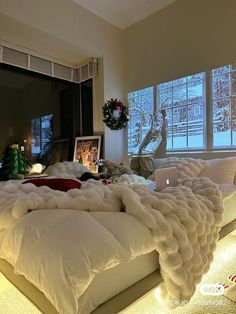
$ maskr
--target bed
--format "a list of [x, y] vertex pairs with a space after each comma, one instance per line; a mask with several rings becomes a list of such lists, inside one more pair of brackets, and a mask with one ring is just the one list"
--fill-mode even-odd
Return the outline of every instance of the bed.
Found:
[[[150, 289], [162, 281], [159, 270], [158, 253], [156, 252], [150, 230], [138, 221], [136, 217], [128, 216], [122, 212], [106, 212], [86, 213], [68, 210], [54, 210], [53, 213], [47, 209], [39, 211], [33, 211], [23, 217], [18, 223], [19, 228], [15, 229], [14, 237], [7, 231], [2, 231], [0, 234], [1, 251], [2, 257], [0, 261], [0, 267], [2, 272], [25, 294], [44, 312], [48, 314], [58, 312], [55, 308], [55, 303], [49, 301], [41, 292], [40, 282], [35, 286], [30, 283], [32, 278], [14, 274], [13, 266], [15, 262], [14, 252], [18, 251], [21, 244], [17, 243], [20, 229], [26, 230], [29, 226], [34, 226], [37, 235], [41, 227], [46, 225], [50, 220], [56, 227], [55, 218], [56, 214], [58, 221], [63, 221], [63, 224], [66, 229], [66, 222], [65, 217], [70, 216], [67, 229], [72, 226], [71, 222], [75, 222], [78, 215], [80, 215], [78, 222], [83, 224], [83, 219], [86, 220], [88, 215], [92, 217], [95, 221], [103, 222], [107, 220], [106, 227], [111, 230], [121, 227], [123, 238], [129, 239], [129, 245], [127, 249], [131, 252], [132, 258], [121, 258], [122, 262], [118, 261], [108, 267], [103, 271], [96, 273], [80, 298], [80, 313], [116, 313]], [[230, 191], [225, 189], [223, 205], [224, 208], [220, 236], [224, 236], [236, 227], [236, 196], [233, 190]], [[24, 266], [21, 270], [21, 263], [19, 263], [17, 273], [24, 273]], [[10, 251], [14, 253], [2, 255], [4, 251]], [[26, 232], [25, 236], [30, 239], [31, 233]], [[64, 235], [61, 239], [57, 239], [59, 243], [64, 240]], [[113, 219], [106, 219], [109, 215]], [[71, 306], [67, 303], [64, 307]], [[69, 300], [70, 296], [64, 297]], [[49, 175], [56, 175], [55, 172]], [[119, 239], [119, 244], [123, 239]], [[94, 240], [96, 242], [96, 234]], [[8, 246], [12, 246], [11, 250]], [[113, 220], [114, 224], [110, 223]]]

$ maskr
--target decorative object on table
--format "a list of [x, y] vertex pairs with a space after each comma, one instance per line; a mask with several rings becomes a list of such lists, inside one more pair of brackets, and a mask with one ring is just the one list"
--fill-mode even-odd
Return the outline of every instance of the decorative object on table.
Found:
[[84, 165], [89, 171], [94, 173], [98, 173], [98, 166], [95, 162], [96, 160], [100, 158], [101, 139], [101, 135], [95, 135], [97, 136], [78, 137], [77, 136], [75, 140], [74, 155], [73, 160], [74, 162], [78, 162]]
[[122, 164], [120, 164], [107, 160], [100, 160], [96, 162], [100, 164], [98, 165], [105, 165], [103, 166], [107, 169], [106, 170], [105, 174], [109, 177], [109, 176], [114, 179], [114, 177], [117, 177], [123, 174], [132, 174], [132, 170], [126, 167]]
[[8, 146], [4, 152], [4, 156], [2, 162], [1, 172], [0, 175], [2, 180], [15, 179], [23, 179], [24, 175], [28, 173], [28, 166], [20, 148], [19, 144], [15, 143], [9, 146]]
[[162, 140], [162, 135], [161, 131], [162, 131], [160, 124], [160, 122], [157, 116], [157, 114], [153, 113], [154, 114], [150, 114], [151, 124], [150, 128], [143, 140], [139, 146], [138, 151], [138, 155], [145, 154], [153, 154], [158, 148]]
[[36, 158], [36, 162], [39, 163], [40, 163], [47, 167], [48, 166], [49, 166], [51, 161], [52, 145], [52, 140], [50, 140], [46, 143], [45, 143], [40, 153], [37, 154]]
[[87, 172], [83, 173], [80, 177], [77, 178], [81, 181], [86, 181], [90, 179], [99, 180], [100, 180], [99, 176], [93, 173], [89, 172]]
[[106, 175], [102, 173], [103, 174], [96, 174], [88, 172], [83, 173], [80, 177], [77, 178], [81, 181], [86, 181], [90, 179], [96, 180], [97, 181], [101, 180], [102, 184], [107, 185], [112, 183], [112, 180], [111, 180], [107, 178], [106, 179]]
[[128, 111], [127, 107], [119, 100], [111, 98], [112, 99], [107, 100], [103, 107], [103, 115], [104, 119], [103, 120], [107, 127], [108, 127], [113, 130], [118, 130], [124, 128], [129, 120]]
[[68, 159], [69, 141], [69, 139], [58, 139], [52, 141], [52, 148], [51, 155], [50, 164], [55, 164], [56, 162], [60, 162], [67, 161]]
[[25, 180], [26, 179], [29, 178], [29, 179], [33, 178], [37, 178], [46, 177], [49, 175], [44, 172], [42, 171], [44, 171], [46, 167], [43, 165], [39, 163], [35, 163], [28, 165], [28, 173], [24, 175]]
[[165, 109], [162, 109], [161, 112], [160, 126], [159, 127], [161, 131], [161, 140], [156, 150], [154, 151], [153, 156], [155, 158], [162, 158], [166, 157], [167, 139], [167, 131], [168, 125], [167, 114]]

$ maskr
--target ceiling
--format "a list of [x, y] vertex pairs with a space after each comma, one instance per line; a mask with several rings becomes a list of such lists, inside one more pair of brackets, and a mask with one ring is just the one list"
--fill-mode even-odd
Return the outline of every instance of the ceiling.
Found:
[[168, 5], [176, 1], [177, 0], [94, 0], [71, 0], [74, 2], [85, 8], [91, 12], [99, 16], [108, 22], [122, 29], [124, 29], [137, 22]]

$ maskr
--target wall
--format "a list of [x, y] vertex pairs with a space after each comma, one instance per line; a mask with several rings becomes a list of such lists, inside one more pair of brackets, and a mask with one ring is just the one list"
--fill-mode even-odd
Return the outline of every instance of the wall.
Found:
[[[42, 54], [63, 60], [72, 64], [78, 64], [82, 61], [91, 56], [99, 58], [99, 75], [94, 81], [94, 119], [94, 131], [97, 133], [105, 132], [105, 158], [117, 161], [122, 161], [125, 153], [125, 146], [123, 143], [123, 131], [116, 132], [105, 129], [102, 120], [102, 107], [106, 99], [112, 97], [123, 99], [124, 82], [123, 35], [121, 30], [115, 27], [71, 1], [65, 0], [43, 0], [39, 1], [35, 0], [21, 0], [20, 5], [18, 0], [1, 0], [0, 7], [0, 39], [34, 50]], [[116, 139], [121, 143], [120, 147], [114, 147], [114, 139]]]
[[236, 44], [235, 37], [236, 21], [235, 17], [236, 11], [236, 0], [177, 0], [177, 1], [158, 12], [139, 22], [125, 30], [124, 34], [125, 38], [125, 62], [126, 66], [125, 81], [125, 93], [178, 78], [187, 75], [204, 71], [220, 66], [236, 62]]
[[125, 30], [125, 58], [126, 62], [125, 87], [126, 92], [131, 91], [147, 86], [163, 82], [223, 65], [236, 62], [236, 41], [234, 40], [236, 23], [235, 17], [236, 11], [236, 0], [178, 0], [177, 1], [158, 12], [134, 25]]
[[[21, 97], [20, 93], [17, 89], [13, 89], [5, 87], [0, 87], [1, 103], [1, 115], [5, 119], [1, 119], [0, 130], [0, 158], [7, 145], [11, 144], [13, 141], [18, 140], [22, 136], [21, 132], [21, 128], [18, 129], [18, 125], [22, 123], [16, 118], [19, 117], [20, 111], [20, 97]], [[17, 107], [15, 106], [17, 103]]]

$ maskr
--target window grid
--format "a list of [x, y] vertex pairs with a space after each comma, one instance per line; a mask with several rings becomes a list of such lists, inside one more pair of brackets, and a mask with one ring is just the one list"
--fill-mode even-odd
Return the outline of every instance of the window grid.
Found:
[[51, 137], [51, 123], [53, 115], [52, 114], [32, 119], [31, 124], [32, 140], [31, 147], [32, 155], [36, 155], [36, 154], [40, 153], [44, 146], [50, 141]]
[[235, 72], [235, 65], [230, 65], [218, 68], [212, 70], [212, 85], [211, 83], [212, 94], [211, 105], [213, 109], [213, 116], [212, 120], [213, 126], [213, 143], [212, 148], [230, 148], [236, 147], [236, 139], [234, 142], [234, 118], [233, 114], [234, 110], [234, 95], [235, 93], [233, 88], [235, 79], [234, 80]]
[[[128, 100], [130, 111], [130, 119], [128, 131], [128, 138], [129, 148], [128, 153], [137, 153], [138, 148], [148, 131], [150, 127], [151, 119], [151, 115], [154, 111], [154, 87], [144, 88], [146, 89], [136, 91], [128, 94]], [[147, 108], [147, 110], [144, 109]]]
[[[159, 109], [166, 109], [169, 118], [168, 131], [169, 136], [167, 150], [175, 150], [177, 145], [179, 150], [188, 149], [204, 149], [204, 127], [205, 123], [204, 118], [205, 97], [204, 93], [205, 77], [204, 73], [200, 73], [194, 76], [190, 76], [158, 85], [157, 87], [158, 93], [157, 103], [159, 104]], [[194, 136], [194, 130], [196, 123], [190, 120], [190, 110], [192, 107], [192, 116], [194, 117], [196, 110], [193, 108], [197, 106], [201, 109], [201, 118], [198, 122], [200, 125], [200, 131], [196, 129], [195, 133], [200, 132], [200, 135], [196, 134], [199, 138], [200, 144], [196, 147], [190, 143], [190, 138]], [[168, 97], [164, 97], [164, 102], [161, 98], [160, 94], [166, 91], [166, 96], [168, 93], [167, 89], [171, 91], [171, 101], [168, 101]], [[195, 98], [191, 94], [198, 92], [199, 86], [201, 90], [200, 95], [196, 95]], [[183, 136], [177, 137], [178, 133]], [[183, 96], [181, 100], [181, 90]], [[180, 144], [175, 144], [178, 140]], [[183, 142], [181, 145], [181, 137]], [[179, 95], [177, 94], [179, 89]], [[192, 89], [190, 94], [191, 87]]]
[[[143, 95], [147, 92], [152, 93], [153, 101], [152, 106], [147, 113], [145, 110], [145, 105], [141, 104], [142, 110], [142, 115], [147, 116], [147, 114], [156, 113], [162, 109], [166, 109], [169, 122], [168, 125], [168, 145], [167, 150], [175, 151], [192, 150], [235, 149], [236, 145], [236, 64], [234, 64], [214, 69], [208, 72], [204, 72], [157, 85], [156, 88], [152, 87], [128, 94], [129, 105], [137, 95]], [[141, 127], [138, 146], [147, 132], [148, 122], [145, 128]], [[182, 136], [184, 145], [176, 147], [176, 134], [178, 133]], [[198, 135], [201, 139], [201, 145], [195, 146], [190, 143], [196, 143], [193, 139], [193, 135]], [[129, 142], [136, 132], [132, 127], [132, 123], [129, 123]], [[131, 149], [129, 144], [129, 153], [135, 153], [135, 149]], [[227, 142], [224, 141], [226, 130], [228, 133]], [[218, 143], [216, 146], [216, 136], [218, 136]], [[130, 115], [132, 120], [132, 109]], [[153, 112], [150, 111], [153, 107]]]

